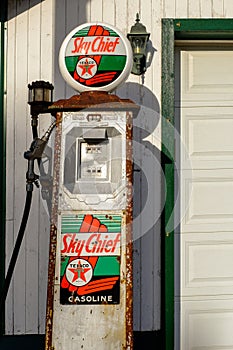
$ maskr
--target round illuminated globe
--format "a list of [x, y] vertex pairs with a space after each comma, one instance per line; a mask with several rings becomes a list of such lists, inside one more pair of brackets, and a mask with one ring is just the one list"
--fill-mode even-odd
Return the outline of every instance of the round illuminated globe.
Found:
[[131, 46], [127, 38], [116, 28], [108, 24], [102, 23], [86, 23], [77, 27], [68, 34], [61, 45], [59, 56], [59, 65], [61, 73], [65, 81], [73, 88], [79, 92], [90, 91], [105, 91], [110, 92], [126, 80], [130, 73], [132, 68], [133, 59]]

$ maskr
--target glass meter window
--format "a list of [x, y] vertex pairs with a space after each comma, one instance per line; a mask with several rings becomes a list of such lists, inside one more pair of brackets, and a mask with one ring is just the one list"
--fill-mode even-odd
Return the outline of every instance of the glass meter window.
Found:
[[109, 150], [110, 146], [109, 139], [101, 142], [96, 143], [86, 142], [80, 142], [80, 154], [79, 156], [80, 162], [76, 162], [78, 163], [77, 175], [78, 173], [78, 180], [82, 180], [86, 181], [94, 179], [109, 180]]

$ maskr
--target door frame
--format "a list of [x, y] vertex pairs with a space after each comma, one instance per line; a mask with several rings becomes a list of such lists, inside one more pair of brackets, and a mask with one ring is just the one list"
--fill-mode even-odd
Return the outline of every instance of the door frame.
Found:
[[174, 65], [175, 43], [176, 40], [233, 40], [233, 19], [171, 19], [162, 19], [162, 77], [161, 100], [162, 132], [162, 152], [161, 161], [165, 179], [163, 187], [164, 198], [163, 199], [162, 227], [161, 236], [162, 258], [161, 264], [162, 268], [162, 292], [161, 319], [163, 338], [163, 348], [167, 350], [174, 350], [174, 327], [175, 323], [174, 306], [174, 286], [175, 282], [174, 267], [174, 215], [173, 211], [175, 202], [175, 139], [174, 129], [175, 123], [175, 63]]
[[[0, 209], [0, 230], [1, 234], [0, 245], [0, 292], [2, 291], [4, 283], [5, 275], [5, 229], [6, 197], [6, 124], [4, 110], [4, 105], [5, 99], [4, 95], [5, 85], [5, 24], [7, 16], [7, 1], [3, 0], [2, 5], [0, 11], [0, 171], [2, 175], [0, 183], [1, 190]], [[0, 316], [0, 335], [4, 334], [5, 330], [5, 308], [4, 311]]]

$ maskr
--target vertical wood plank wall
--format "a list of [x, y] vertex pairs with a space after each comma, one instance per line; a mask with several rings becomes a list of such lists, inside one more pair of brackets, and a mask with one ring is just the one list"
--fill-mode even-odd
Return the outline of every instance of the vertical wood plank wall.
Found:
[[[54, 39], [53, 30], [54, 16], [53, 1], [9, 1], [6, 41], [7, 45], [7, 74], [6, 90], [7, 94], [6, 119], [7, 139], [6, 156], [7, 160], [6, 187], [7, 204], [6, 211], [6, 267], [9, 261], [22, 217], [25, 197], [25, 176], [27, 168], [27, 163], [24, 159], [23, 154], [29, 147], [32, 141], [29, 108], [27, 104], [27, 84], [34, 80], [53, 80], [53, 66], [54, 56], [53, 43]], [[46, 290], [49, 229], [49, 221], [46, 207], [40, 197], [40, 191], [34, 187], [32, 208], [23, 243], [21, 248], [9, 294], [7, 299], [6, 320], [6, 334], [21, 334], [44, 333]], [[43, 134], [50, 122], [50, 116], [43, 116], [40, 121], [40, 134]]]
[[[134, 330], [139, 331], [159, 330], [160, 323], [160, 227], [158, 218], [160, 214], [161, 171], [159, 162], [161, 149], [160, 140], [161, 41], [161, 18], [229, 18], [233, 16], [233, 0], [69, 0], [9, 0], [8, 5], [8, 16], [6, 38], [7, 47], [6, 78], [7, 154], [6, 195], [7, 199], [6, 224], [6, 266], [9, 261], [20, 223], [24, 204], [25, 192], [25, 176], [27, 164], [23, 157], [24, 151], [28, 149], [32, 139], [31, 135], [29, 109], [27, 103], [27, 84], [34, 80], [44, 79], [55, 84], [55, 99], [73, 96], [76, 92], [66, 85], [59, 72], [57, 57], [61, 43], [70, 30], [83, 22], [94, 21], [102, 21], [114, 25], [126, 34], [134, 23], [137, 11], [139, 11], [141, 20], [151, 34], [149, 46], [150, 50], [149, 65], [144, 77], [130, 75], [126, 83], [115, 92], [121, 97], [132, 99], [142, 107], [139, 116], [135, 121], [134, 137], [135, 159], [135, 194], [134, 199], [135, 217], [134, 232], [135, 236], [134, 247]], [[24, 240], [7, 300], [6, 327], [6, 334], [31, 334], [44, 333], [49, 229], [49, 219], [46, 206], [40, 195], [40, 191], [35, 188], [33, 194], [33, 201], [31, 213]], [[40, 136], [45, 131], [50, 122], [50, 116], [46, 115], [40, 118]]]

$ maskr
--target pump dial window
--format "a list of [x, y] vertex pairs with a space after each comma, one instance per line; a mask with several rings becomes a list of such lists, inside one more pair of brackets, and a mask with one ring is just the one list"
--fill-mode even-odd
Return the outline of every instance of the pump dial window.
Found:
[[78, 173], [80, 179], [84, 180], [96, 178], [97, 179], [108, 179], [108, 151], [109, 143], [105, 141], [97, 144], [89, 144], [86, 142], [81, 142], [80, 147], [80, 165], [79, 163], [80, 170]]

